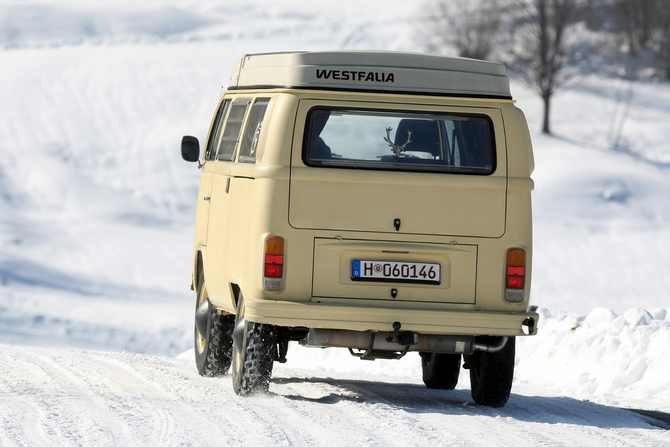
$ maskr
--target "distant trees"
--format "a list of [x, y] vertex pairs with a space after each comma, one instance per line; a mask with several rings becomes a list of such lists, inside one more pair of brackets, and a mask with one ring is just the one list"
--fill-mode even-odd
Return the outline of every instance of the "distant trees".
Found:
[[543, 132], [550, 133], [550, 106], [553, 95], [566, 79], [564, 68], [573, 61], [573, 47], [567, 44], [566, 32], [576, 19], [576, 0], [496, 0], [492, 1], [476, 0], [441, 0], [434, 5], [428, 17], [429, 51], [443, 51], [447, 48], [456, 48], [459, 56], [479, 59], [498, 58], [507, 63], [510, 69], [517, 73], [533, 86], [543, 100], [544, 107]]
[[646, 51], [651, 52], [660, 75], [670, 79], [670, 0], [614, 0], [614, 10], [616, 18], [617, 31], [624, 37], [625, 45], [624, 51], [634, 58], [641, 57], [640, 53]]
[[670, 0], [439, 0], [425, 2], [428, 12], [421, 24], [428, 50], [435, 52], [456, 52], [459, 56], [480, 59], [493, 59], [505, 62], [509, 69], [524, 79], [541, 97], [544, 107], [542, 132], [551, 133], [551, 105], [553, 96], [573, 76], [580, 73], [595, 71], [634, 79], [640, 73], [655, 73], [670, 80]]
[[543, 110], [542, 133], [550, 133], [550, 109], [552, 96], [568, 79], [565, 68], [577, 61], [575, 44], [569, 41], [567, 34], [570, 27], [575, 23], [577, 7], [575, 0], [532, 0], [517, 3], [519, 13], [516, 24], [511, 31], [511, 44], [509, 54], [510, 67], [533, 86], [543, 101]]
[[654, 41], [654, 47], [656, 54], [657, 63], [659, 70], [664, 77], [670, 78], [670, 4], [668, 4], [663, 6], [663, 10], [659, 12], [657, 17], [658, 23], [658, 29]]
[[448, 1], [443, 0], [433, 4], [428, 16], [428, 30], [429, 49], [433, 51], [452, 46], [456, 48], [459, 56], [476, 59], [488, 59], [499, 36], [501, 13], [498, 0], [452, 0]]
[[630, 55], [636, 56], [638, 49], [647, 47], [652, 37], [652, 31], [654, 27], [655, 15], [655, 7], [658, 0], [617, 0], [614, 4], [614, 8], [616, 16], [617, 26], [620, 31], [625, 37]]

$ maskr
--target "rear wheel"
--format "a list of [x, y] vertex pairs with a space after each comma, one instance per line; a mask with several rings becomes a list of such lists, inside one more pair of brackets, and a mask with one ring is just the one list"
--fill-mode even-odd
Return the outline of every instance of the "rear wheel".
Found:
[[[471, 357], [469, 364], [470, 370], [471, 392], [474, 401], [478, 404], [493, 407], [503, 407], [508, 400], [511, 392], [514, 368], [515, 348], [515, 337], [509, 337], [505, 347], [500, 351], [494, 353], [490, 352], [476, 351]], [[484, 343], [494, 345], [497, 337], [485, 337]]]
[[259, 393], [264, 393], [268, 391], [276, 348], [276, 329], [272, 325], [250, 322], [246, 321], [244, 299], [240, 290], [238, 301], [236, 321], [233, 337], [232, 380], [235, 393], [244, 396]]
[[421, 352], [421, 357], [423, 380], [426, 387], [433, 389], [453, 390], [457, 386], [461, 365], [461, 354], [445, 354], [429, 353]]
[[231, 315], [220, 315], [215, 307], [209, 301], [203, 273], [201, 271], [197, 292], [194, 337], [195, 357], [197, 369], [200, 375], [212, 377], [226, 374], [230, 367], [232, 359], [232, 335], [235, 317]]

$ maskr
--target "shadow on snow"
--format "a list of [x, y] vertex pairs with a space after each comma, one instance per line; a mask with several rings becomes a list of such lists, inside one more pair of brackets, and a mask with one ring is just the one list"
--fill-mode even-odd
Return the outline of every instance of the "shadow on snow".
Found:
[[[313, 402], [332, 405], [343, 401], [388, 404], [410, 413], [436, 413], [448, 415], [468, 415], [488, 417], [505, 417], [526, 422], [539, 422], [551, 424], [570, 424], [603, 428], [649, 428], [649, 425], [663, 429], [670, 429], [670, 414], [655, 411], [623, 409], [565, 397], [526, 396], [512, 393], [505, 408], [493, 408], [477, 405], [472, 401], [469, 390], [456, 390], [450, 391], [429, 389], [421, 385], [377, 382], [361, 380], [341, 380], [326, 378], [276, 378], [272, 380], [274, 394], [291, 400]], [[335, 388], [329, 394], [319, 397], [301, 396], [299, 388], [281, 386], [301, 383], [322, 384]]]

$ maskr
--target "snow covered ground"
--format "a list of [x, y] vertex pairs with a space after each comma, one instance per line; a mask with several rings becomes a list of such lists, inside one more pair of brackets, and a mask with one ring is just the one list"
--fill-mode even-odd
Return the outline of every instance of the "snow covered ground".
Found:
[[[229, 380], [199, 378], [191, 359], [193, 299], [189, 271], [199, 171], [179, 158], [178, 147], [182, 134], [205, 137], [212, 113], [235, 59], [244, 53], [304, 49], [422, 49], [416, 31], [417, 3], [393, 0], [321, 2], [246, 0], [235, 2], [181, 0], [137, 2], [0, 0], [0, 377], [0, 445], [90, 444], [179, 444], [278, 445], [508, 445], [514, 443], [557, 445], [670, 445], [669, 425], [613, 407], [646, 409], [665, 419], [670, 413], [670, 187], [670, 85], [587, 77], [555, 98], [552, 137], [539, 135], [541, 103], [526, 86], [514, 80], [511, 91], [530, 122], [535, 150], [533, 301], [541, 312], [540, 335], [518, 341], [516, 374], [512, 397], [505, 409], [495, 410], [472, 405], [466, 373], [455, 392], [433, 392], [422, 387], [418, 355], [398, 361], [361, 362], [344, 351], [291, 348], [288, 364], [276, 366], [270, 397], [245, 400], [233, 396]], [[632, 90], [631, 109], [618, 100]], [[619, 146], [610, 147], [620, 131]]]
[[0, 410], [0, 445], [134, 445], [333, 446], [452, 446], [567, 445], [608, 446], [612, 445], [665, 446], [669, 441], [668, 431], [649, 424], [655, 420], [628, 411], [561, 396], [516, 392], [505, 408], [495, 409], [473, 405], [468, 390], [443, 391], [427, 390], [415, 377], [396, 370], [375, 374], [367, 370], [363, 373], [342, 366], [322, 371], [303, 368], [278, 368], [271, 384], [269, 396], [244, 398], [234, 395], [229, 377], [215, 380], [200, 377], [193, 367], [191, 358], [186, 359], [130, 354], [3, 346], [0, 350], [0, 390], [3, 400]]

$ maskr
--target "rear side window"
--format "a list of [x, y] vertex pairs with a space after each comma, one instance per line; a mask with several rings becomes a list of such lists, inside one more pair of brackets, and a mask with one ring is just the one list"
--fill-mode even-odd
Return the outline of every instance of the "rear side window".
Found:
[[495, 169], [495, 150], [492, 124], [489, 118], [483, 115], [470, 115], [341, 109], [314, 108], [308, 115], [307, 131], [304, 143], [303, 159], [307, 165], [314, 166], [390, 170], [442, 172], [465, 174], [491, 174]]
[[215, 159], [230, 161], [234, 160], [242, 126], [251, 99], [246, 98], [244, 99], [236, 99], [231, 105], [221, 139], [221, 143]]
[[254, 163], [256, 162], [256, 152], [259, 138], [266, 110], [269, 104], [270, 98], [258, 98], [254, 103], [249, 114], [243, 138], [242, 137], [241, 144], [239, 162]]
[[224, 121], [230, 104], [230, 100], [224, 100], [221, 104], [217, 112], [215, 121], [211, 130], [205, 154], [205, 160], [213, 160], [215, 156], [220, 143], [224, 125]]

